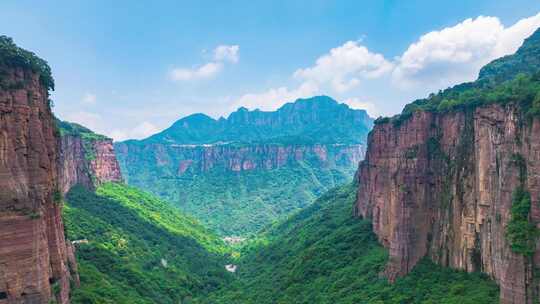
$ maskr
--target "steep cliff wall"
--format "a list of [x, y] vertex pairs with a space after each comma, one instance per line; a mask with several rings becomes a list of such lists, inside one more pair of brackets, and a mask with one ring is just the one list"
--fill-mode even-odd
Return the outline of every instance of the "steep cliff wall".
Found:
[[[5, 55], [4, 51], [16, 49], [11, 40], [1, 36], [2, 46], [0, 69], [0, 303], [47, 303], [54, 299], [59, 303], [69, 303], [69, 298], [71, 270], [74, 269], [72, 249], [65, 239], [61, 213], [61, 201], [57, 181], [57, 149], [58, 139], [55, 134], [54, 119], [49, 105], [47, 85], [44, 81], [43, 76], [29, 68], [15, 67], [20, 60], [11, 65], [1, 65], [9, 60], [19, 58], [11, 54]], [[21, 50], [16, 55], [21, 55]]]
[[409, 272], [422, 257], [427, 256], [439, 264], [469, 271], [483, 271], [500, 283], [501, 303], [535, 303], [538, 298], [538, 268], [540, 264], [540, 254], [538, 241], [531, 240], [532, 256], [511, 247], [507, 232], [514, 212], [512, 194], [521, 188], [529, 192], [532, 204], [525, 208], [525, 214], [530, 213], [528, 221], [538, 227], [540, 223], [540, 119], [525, 118], [518, 106], [493, 104], [472, 109], [443, 113], [420, 111], [405, 120], [377, 124], [369, 137], [366, 158], [360, 165], [358, 173], [359, 184], [356, 210], [359, 215], [372, 219], [373, 228], [381, 243], [389, 249], [390, 259], [384, 274], [391, 280]]
[[289, 145], [267, 144], [237, 145], [189, 145], [165, 144], [131, 145], [119, 142], [116, 146], [120, 160], [129, 176], [141, 174], [141, 162], [145, 163], [142, 167], [156, 169], [155, 173], [161, 173], [163, 177], [183, 176], [190, 173], [195, 174], [215, 169], [235, 172], [255, 170], [268, 170], [277, 169], [300, 162], [315, 162], [321, 166], [336, 168], [353, 166], [363, 159], [365, 148], [359, 144], [341, 144]]
[[57, 121], [61, 136], [60, 143], [59, 170], [59, 183], [64, 194], [67, 193], [74, 185], [79, 184], [91, 189], [105, 182], [122, 182], [122, 177], [113, 146], [112, 140], [104, 136], [96, 134], [85, 128], [76, 124], [61, 121]]

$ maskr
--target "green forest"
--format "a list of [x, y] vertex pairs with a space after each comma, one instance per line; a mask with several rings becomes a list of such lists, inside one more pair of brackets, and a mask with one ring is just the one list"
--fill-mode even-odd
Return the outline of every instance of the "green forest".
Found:
[[[229, 248], [219, 239], [192, 219], [151, 195], [121, 184], [104, 184], [94, 193], [80, 187], [73, 188], [67, 196], [64, 216], [68, 237], [72, 240], [87, 240], [76, 245], [82, 286], [73, 291], [73, 303], [315, 303], [472, 303], [498, 303], [498, 289], [496, 284], [483, 275], [475, 273], [470, 274], [437, 266], [427, 260], [422, 261], [411, 274], [392, 285], [380, 276], [387, 259], [387, 251], [379, 245], [372, 231], [370, 222], [353, 217], [352, 208], [355, 195], [355, 185], [340, 186], [326, 193], [312, 205], [280, 223], [273, 225], [238, 248]], [[224, 267], [228, 264], [238, 265], [237, 273], [228, 273]]]

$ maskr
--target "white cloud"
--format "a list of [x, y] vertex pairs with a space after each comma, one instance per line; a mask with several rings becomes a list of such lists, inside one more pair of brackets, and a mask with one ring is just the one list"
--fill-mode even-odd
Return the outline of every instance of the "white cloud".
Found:
[[361, 101], [359, 98], [353, 97], [354, 98], [349, 98], [344, 100], [343, 102], [348, 105], [352, 108], [357, 109], [361, 109], [366, 110], [370, 117], [377, 117], [381, 115], [382, 114], [374, 103], [365, 101]]
[[439, 31], [433, 31], [421, 36], [419, 40], [412, 44], [408, 48], [397, 60], [393, 75], [394, 84], [404, 87], [427, 84], [443, 88], [450, 85], [474, 80], [482, 66], [499, 57], [515, 52], [525, 38], [532, 34], [540, 25], [540, 13], [535, 16], [523, 19], [506, 29], [498, 18], [481, 16], [474, 19], [467, 19], [457, 25], [445, 28]]
[[[357, 41], [349, 41], [320, 56], [311, 67], [297, 69], [292, 77], [300, 81], [300, 85], [271, 88], [264, 92], [245, 94], [234, 103], [234, 107], [242, 106], [272, 110], [289, 101], [318, 94], [336, 95], [353, 107], [366, 109], [373, 116], [398, 112], [403, 104], [415, 98], [421, 98], [431, 92], [459, 83], [476, 79], [480, 68], [492, 60], [515, 52], [526, 38], [532, 34], [540, 25], [540, 13], [534, 16], [522, 19], [509, 27], [505, 27], [498, 18], [481, 16], [464, 20], [456, 25], [422, 35], [399, 56], [393, 59], [387, 59], [381, 54], [371, 51]], [[396, 105], [394, 111], [392, 106], [381, 104], [375, 105], [375, 101], [380, 102], [390, 102], [384, 98], [396, 100], [402, 95], [408, 96], [405, 100], [393, 101]], [[368, 97], [369, 102], [355, 97], [359, 94]], [[361, 87], [361, 93], [357, 87], [362, 83], [368, 84]]]
[[128, 129], [118, 129], [111, 131], [108, 135], [116, 141], [121, 141], [129, 139], [141, 139], [146, 138], [150, 136], [159, 132], [159, 129], [153, 124], [147, 121], [144, 121], [135, 127]]
[[239, 46], [237, 45], [220, 45], [214, 49], [214, 60], [218, 62], [222, 62], [227, 61], [233, 63], [237, 63], [239, 60]]
[[367, 79], [377, 78], [391, 70], [393, 65], [380, 54], [370, 52], [367, 48], [354, 41], [349, 41], [338, 47], [331, 49], [329, 53], [322, 56], [317, 59], [315, 65], [309, 68], [299, 69], [294, 73], [294, 77], [305, 81], [312, 82], [322, 85], [326, 84], [331, 86], [331, 88], [340, 93], [345, 92], [352, 88], [356, 87], [360, 82], [360, 78]]
[[95, 104], [97, 99], [96, 100], [96, 95], [91, 93], [86, 93], [83, 97], [82, 99], [82, 103], [85, 104], [91, 105]]
[[86, 127], [96, 132], [100, 133], [103, 126], [103, 120], [101, 115], [92, 112], [82, 111], [67, 113], [63, 119], [68, 121], [77, 123]]
[[131, 138], [145, 138], [158, 132], [159, 130], [156, 126], [151, 123], [147, 121], [144, 121], [133, 129], [131, 133]]
[[173, 69], [170, 74], [170, 78], [174, 81], [186, 81], [203, 79], [207, 79], [215, 76], [222, 70], [223, 66], [221, 63], [211, 62], [204, 65], [194, 69], [180, 68]]
[[319, 88], [314, 84], [309, 82], [305, 82], [298, 87], [290, 91], [287, 87], [273, 88], [264, 92], [253, 94], [246, 94], [240, 97], [234, 104], [235, 109], [242, 106], [252, 109], [258, 108], [262, 110], [274, 110], [278, 108], [282, 105], [287, 102], [293, 101], [299, 98], [303, 98], [312, 96], [318, 92]]
[[213, 59], [215, 60], [195, 68], [175, 68], [169, 72], [169, 77], [170, 79], [177, 82], [207, 79], [214, 77], [223, 70], [225, 62], [236, 63], [239, 61], [239, 45], [220, 45], [214, 49], [214, 54]]

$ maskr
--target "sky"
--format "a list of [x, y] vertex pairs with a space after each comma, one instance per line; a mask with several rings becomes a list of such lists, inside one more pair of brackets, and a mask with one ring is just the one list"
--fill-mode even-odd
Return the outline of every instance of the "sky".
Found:
[[34, 52], [49, 62], [56, 82], [56, 90], [50, 93], [55, 105], [54, 111], [61, 119], [77, 122], [117, 140], [146, 137], [166, 128], [181, 117], [200, 112], [216, 118], [227, 115], [242, 105], [250, 109], [275, 110], [285, 103], [304, 97], [327, 95], [354, 108], [365, 109], [374, 117], [398, 114], [406, 103], [456, 84], [475, 79], [481, 66], [496, 58], [513, 53], [540, 24], [540, 0], [370, 1], [291, 0], [283, 1], [81, 1], [77, 0], [51, 1], [2, 0], [0, 4], [0, 34], [12, 37], [18, 45]]

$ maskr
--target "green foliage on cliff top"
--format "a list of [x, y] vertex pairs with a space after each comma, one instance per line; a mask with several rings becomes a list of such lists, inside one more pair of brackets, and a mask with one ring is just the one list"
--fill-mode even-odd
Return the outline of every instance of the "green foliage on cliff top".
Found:
[[237, 280], [204, 298], [198, 298], [196, 303], [255, 303], [259, 304], [288, 303], [314, 303], [351, 304], [356, 303], [379, 304], [427, 303], [464, 304], [491, 304], [498, 303], [498, 289], [495, 283], [480, 274], [455, 271], [437, 266], [426, 260], [418, 264], [412, 273], [392, 285], [379, 276], [387, 260], [386, 250], [379, 245], [371, 229], [371, 222], [352, 217], [352, 208], [355, 196], [355, 186], [345, 186], [332, 190], [325, 194], [312, 205], [298, 213], [286, 221], [269, 229], [260, 239], [247, 246], [246, 250], [237, 262], [238, 266]]
[[67, 204], [64, 209], [64, 219], [68, 238], [72, 240], [88, 239], [88, 244], [78, 244], [77, 255], [81, 280], [81, 287], [73, 291], [73, 303], [178, 303], [196, 295], [201, 295], [216, 289], [231, 278], [224, 268], [228, 261], [225, 244], [191, 218], [184, 215], [164, 202], [148, 194], [122, 184], [104, 184], [94, 193], [79, 186], [74, 187], [66, 197]]
[[427, 98], [417, 100], [405, 106], [401, 114], [390, 118], [378, 118], [375, 123], [385, 123], [391, 121], [395, 124], [399, 124], [410, 117], [416, 111], [444, 112], [457, 111], [492, 104], [518, 104], [527, 117], [540, 117], [540, 28], [531, 36], [525, 40], [523, 44], [515, 54], [506, 56], [493, 61], [482, 68], [476, 81], [467, 83], [463, 83], [431, 95]]
[[19, 47], [13, 42], [12, 38], [2, 35], [0, 37], [0, 67], [4, 66], [11, 67], [19, 67], [32, 70], [34, 72], [39, 74], [41, 83], [48, 89], [54, 90], [54, 80], [52, 76], [50, 67], [46, 61], [40, 58], [32, 52], [26, 50]]
[[61, 136], [71, 136], [80, 137], [86, 140], [92, 141], [97, 140], [106, 140], [111, 139], [103, 135], [98, 134], [87, 128], [79, 124], [60, 120], [56, 118], [55, 122]]

